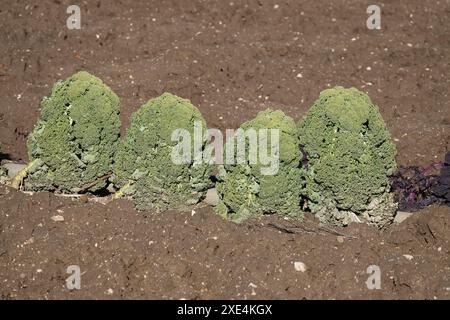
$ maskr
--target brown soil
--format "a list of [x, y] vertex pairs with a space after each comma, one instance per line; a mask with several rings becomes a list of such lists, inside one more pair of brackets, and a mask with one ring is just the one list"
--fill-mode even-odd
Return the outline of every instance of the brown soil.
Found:
[[[336, 230], [347, 237], [341, 238], [330, 232], [319, 229], [317, 223], [309, 216], [292, 235], [271, 226], [289, 226], [287, 221], [271, 216], [237, 225], [223, 220], [208, 207], [197, 208], [192, 212], [167, 212], [163, 214], [137, 213], [130, 202], [121, 200], [104, 205], [71, 200], [46, 193], [38, 193], [31, 196], [2, 186], [0, 198], [1, 251], [0, 256], [0, 297], [5, 298], [156, 298], [193, 299], [240, 298], [299, 299], [327, 298], [450, 298], [450, 207], [431, 207], [384, 232], [365, 225], [356, 225]], [[69, 265], [79, 265], [81, 270], [81, 290], [70, 291], [65, 287], [66, 270]], [[379, 265], [381, 272], [381, 290], [369, 290], [365, 283], [369, 276], [366, 272], [368, 265]], [[295, 271], [294, 264], [298, 260], [307, 266], [306, 272]], [[52, 215], [63, 215], [64, 222], [53, 222]], [[413, 255], [412, 261], [403, 255]]]
[[[417, 0], [386, 2], [382, 7], [382, 29], [370, 31], [365, 26], [369, 1], [184, 1], [82, 1], [82, 30], [67, 30], [66, 23], [68, 1], [50, 1], [7, 1], [0, 8], [0, 141], [3, 151], [11, 160], [27, 162], [25, 139], [38, 119], [40, 99], [49, 93], [54, 82], [82, 69], [99, 76], [121, 97], [123, 129], [128, 126], [130, 114], [150, 98], [169, 91], [192, 100], [200, 109], [211, 127], [234, 128], [268, 106], [279, 108], [296, 119], [301, 117], [323, 89], [333, 85], [353, 86], [366, 91], [379, 107], [398, 147], [398, 163], [422, 165], [441, 160], [450, 147], [449, 77], [450, 71], [450, 3], [444, 1], [429, 3]], [[338, 232], [357, 237], [338, 242], [336, 235], [318, 229], [317, 223], [307, 220], [298, 234], [288, 234], [269, 227], [270, 222], [282, 226], [286, 221], [271, 217], [238, 225], [221, 220], [209, 207], [197, 208], [197, 214], [173, 212], [158, 215], [137, 213], [128, 201], [123, 200], [104, 205], [74, 201], [45, 193], [30, 196], [5, 187], [0, 187], [0, 294], [2, 298], [394, 298], [450, 298], [450, 207], [431, 207], [419, 212], [402, 224], [381, 232], [364, 225], [353, 225]], [[81, 290], [70, 291], [65, 287], [66, 267], [79, 264], [83, 273]], [[382, 273], [382, 290], [368, 290], [365, 284], [367, 267], [372, 264], [379, 265]], [[294, 270], [293, 261], [303, 261], [309, 269], [304, 273]], [[65, 222], [54, 222], [49, 218], [57, 214], [64, 215]], [[413, 260], [405, 259], [404, 254], [413, 255]]]

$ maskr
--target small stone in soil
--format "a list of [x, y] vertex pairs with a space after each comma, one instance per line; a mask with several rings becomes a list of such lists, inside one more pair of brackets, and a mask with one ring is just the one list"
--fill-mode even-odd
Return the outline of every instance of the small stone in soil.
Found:
[[13, 178], [23, 169], [26, 167], [26, 164], [10, 163], [5, 163], [3, 166], [7, 169], [8, 173], [8, 177], [12, 179]]
[[214, 188], [210, 189], [208, 189], [206, 195], [204, 202], [212, 206], [216, 206], [218, 204], [219, 200], [218, 193], [217, 195], [217, 190]]
[[394, 223], [401, 223], [411, 216], [414, 213], [408, 212], [398, 211], [394, 219]]
[[305, 264], [302, 262], [297, 262], [299, 261], [295, 262], [294, 261], [294, 266], [295, 270], [301, 272], [305, 272], [307, 268]]

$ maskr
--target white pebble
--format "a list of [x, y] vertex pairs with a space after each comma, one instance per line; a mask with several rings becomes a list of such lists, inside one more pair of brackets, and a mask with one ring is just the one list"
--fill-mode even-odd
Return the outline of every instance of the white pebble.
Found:
[[413, 215], [414, 214], [410, 212], [406, 212], [398, 211], [394, 219], [394, 223], [401, 223]]
[[307, 268], [305, 264], [302, 262], [296, 261], [298, 262], [294, 262], [294, 266], [295, 270], [301, 272], [305, 272]]
[[60, 215], [54, 215], [56, 216], [52, 216], [51, 219], [55, 222], [62, 222], [64, 221], [64, 217]]

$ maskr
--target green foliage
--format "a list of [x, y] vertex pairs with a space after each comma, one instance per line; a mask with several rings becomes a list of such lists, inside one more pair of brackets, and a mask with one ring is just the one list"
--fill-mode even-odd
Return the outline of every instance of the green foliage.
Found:
[[[119, 147], [116, 158], [114, 171], [116, 182], [120, 186], [129, 181], [133, 182], [132, 194], [136, 207], [141, 210], [151, 210], [162, 211], [167, 209], [182, 208], [187, 205], [198, 203], [204, 195], [210, 183], [211, 165], [198, 163], [194, 163], [194, 158], [187, 164], [175, 164], [171, 158], [173, 148], [177, 145], [179, 141], [172, 141], [172, 133], [177, 129], [186, 129], [191, 135], [192, 155], [194, 150], [194, 128], [195, 122], [200, 123], [203, 134], [206, 129], [206, 123], [198, 109], [187, 100], [165, 92], [160, 96], [149, 101], [132, 115], [131, 125]], [[206, 139], [201, 135], [202, 142], [201, 149], [206, 146]]]
[[[250, 217], [261, 214], [276, 213], [297, 217], [302, 217], [299, 205], [299, 197], [302, 186], [302, 170], [300, 166], [300, 153], [298, 147], [297, 129], [294, 120], [278, 110], [274, 111], [269, 109], [258, 114], [256, 118], [241, 125], [240, 129], [247, 130], [251, 128], [257, 131], [261, 129], [279, 129], [279, 154], [278, 171], [274, 174], [263, 175], [260, 169], [267, 166], [262, 164], [258, 156], [258, 162], [252, 164], [249, 158], [250, 140], [246, 137], [245, 151], [246, 161], [242, 164], [226, 164], [221, 166], [216, 187], [220, 198], [217, 210], [219, 214], [235, 222], [240, 222]], [[227, 142], [226, 150], [232, 148], [236, 159], [237, 155], [237, 143], [233, 146]], [[267, 143], [267, 149], [270, 153], [271, 136], [269, 131]], [[259, 139], [259, 148], [263, 145]]]
[[395, 155], [396, 151], [377, 106], [373, 104], [368, 96], [354, 88], [346, 89], [339, 87], [322, 91], [319, 98], [312, 106], [298, 126], [300, 143], [308, 155], [308, 164], [306, 176], [306, 187], [303, 194], [308, 200], [308, 204], [311, 210], [316, 213], [322, 222], [340, 225], [345, 225], [352, 221], [364, 221], [381, 226], [389, 222], [393, 217], [395, 206], [391, 196], [387, 195], [390, 187], [388, 178], [396, 169]]
[[[86, 72], [82, 71], [73, 75], [64, 81], [59, 81], [54, 85], [51, 96], [43, 99], [41, 107], [41, 116], [34, 130], [29, 137], [27, 142], [30, 160], [39, 159], [40, 166], [29, 173], [27, 188], [35, 190], [52, 190], [57, 189], [64, 192], [78, 192], [87, 184], [91, 183], [111, 170], [113, 159], [120, 133], [119, 106], [119, 99], [115, 93], [98, 78]], [[95, 191], [104, 186], [104, 182], [100, 182], [89, 188], [89, 191]]]

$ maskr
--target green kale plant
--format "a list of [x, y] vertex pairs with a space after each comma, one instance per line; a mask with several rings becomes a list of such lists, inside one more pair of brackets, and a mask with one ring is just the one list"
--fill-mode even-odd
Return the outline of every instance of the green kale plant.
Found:
[[354, 88], [346, 89], [341, 86], [323, 91], [298, 126], [299, 140], [300, 144], [308, 163], [306, 168], [306, 187], [302, 192], [302, 196], [306, 199], [308, 207], [313, 211], [322, 223], [342, 226], [354, 222], [365, 222], [382, 228], [393, 220], [397, 206], [390, 191], [389, 177], [396, 171], [396, 149], [377, 106], [373, 104], [366, 94]]
[[28, 139], [27, 143], [29, 155], [32, 165], [29, 170], [25, 186], [31, 190], [56, 190], [67, 193], [74, 193], [87, 191], [94, 192], [105, 187], [105, 179], [101, 179], [112, 170], [113, 159], [119, 139], [120, 129], [119, 111], [120, 106], [119, 99], [113, 91], [98, 78], [82, 70], [63, 81], [57, 82], [54, 86], [50, 97], [43, 99], [41, 106], [41, 114], [37, 124]]
[[[206, 123], [199, 110], [188, 100], [181, 98], [169, 93], [165, 93], [160, 96], [149, 101], [137, 110], [132, 116], [131, 125], [119, 147], [116, 157], [114, 169], [115, 181], [118, 186], [131, 186], [123, 192], [132, 196], [137, 210], [153, 210], [158, 212], [170, 209], [182, 209], [189, 205], [197, 204], [204, 196], [211, 182], [210, 178], [212, 167], [211, 163], [203, 163], [195, 154], [202, 152], [206, 145], [207, 141], [205, 133], [206, 129]], [[179, 139], [173, 139], [173, 133], [178, 130], [183, 130], [189, 134], [188, 142], [192, 156], [183, 163], [178, 163], [173, 160], [174, 149], [179, 145]], [[195, 139], [195, 126], [201, 131], [200, 144], [196, 147]]]
[[[297, 128], [294, 120], [279, 110], [275, 111], [269, 109], [259, 113], [254, 119], [241, 125], [240, 129], [244, 133], [248, 133], [252, 129], [259, 134], [257, 141], [250, 141], [250, 135], [243, 135], [244, 139], [245, 161], [238, 162], [238, 138], [226, 142], [225, 153], [232, 152], [235, 164], [225, 163], [219, 170], [218, 181], [216, 185], [219, 197], [219, 202], [216, 209], [219, 214], [235, 222], [240, 222], [251, 217], [263, 214], [271, 214], [276, 213], [298, 218], [302, 217], [299, 202], [300, 191], [303, 187], [302, 182], [302, 173]], [[271, 128], [278, 131], [277, 170], [272, 172], [264, 172], [265, 165], [261, 160], [260, 153], [255, 162], [251, 160], [251, 149], [257, 146], [259, 152], [262, 147], [270, 153], [272, 142]], [[260, 134], [268, 129], [266, 138]]]

